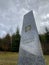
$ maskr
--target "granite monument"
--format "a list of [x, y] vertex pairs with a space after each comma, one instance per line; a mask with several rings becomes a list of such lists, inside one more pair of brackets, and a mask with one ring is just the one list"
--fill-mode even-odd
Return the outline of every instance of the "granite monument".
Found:
[[45, 65], [45, 60], [44, 62], [43, 54], [40, 42], [37, 29], [35, 22], [34, 16], [32, 11], [30, 11], [30, 12], [24, 15], [23, 23], [22, 30], [21, 39], [19, 51], [19, 56], [18, 65]]

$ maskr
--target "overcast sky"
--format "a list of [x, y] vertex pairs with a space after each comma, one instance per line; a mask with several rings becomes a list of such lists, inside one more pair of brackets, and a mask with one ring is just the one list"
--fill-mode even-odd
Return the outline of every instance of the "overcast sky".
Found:
[[15, 32], [17, 26], [19, 26], [20, 30], [21, 33], [21, 31], [23, 20], [23, 18], [24, 14], [25, 14], [31, 10], [33, 10], [34, 15], [37, 27], [39, 33], [44, 33], [45, 31], [45, 27], [48, 27], [49, 29], [49, 0], [0, 0], [0, 37], [2, 37], [6, 35], [8, 33], [13, 34], [11, 33]]

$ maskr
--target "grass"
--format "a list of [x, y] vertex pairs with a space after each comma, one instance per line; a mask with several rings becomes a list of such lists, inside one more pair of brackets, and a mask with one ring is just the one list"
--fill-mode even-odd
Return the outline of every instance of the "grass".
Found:
[[[17, 65], [18, 59], [18, 53], [14, 52], [16, 53], [12, 52], [0, 52], [0, 65]], [[46, 65], [49, 65], [49, 55], [45, 55], [44, 58], [45, 56]]]
[[45, 55], [45, 59], [46, 65], [49, 65], [49, 55]]
[[16, 53], [10, 52], [0, 52], [0, 65], [16, 65], [18, 60], [18, 53], [14, 52]]

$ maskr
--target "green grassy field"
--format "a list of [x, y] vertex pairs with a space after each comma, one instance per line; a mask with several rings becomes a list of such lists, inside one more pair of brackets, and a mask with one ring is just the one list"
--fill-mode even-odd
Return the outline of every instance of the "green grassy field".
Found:
[[45, 58], [46, 65], [49, 65], [49, 55], [46, 55], [44, 56]]
[[[0, 52], [0, 65], [17, 65], [18, 59], [18, 53], [8, 52]], [[45, 55], [47, 56], [43, 56], [45, 57], [46, 65], [49, 65], [49, 55]]]
[[18, 53], [8, 52], [0, 52], [0, 65], [16, 65], [18, 60]]

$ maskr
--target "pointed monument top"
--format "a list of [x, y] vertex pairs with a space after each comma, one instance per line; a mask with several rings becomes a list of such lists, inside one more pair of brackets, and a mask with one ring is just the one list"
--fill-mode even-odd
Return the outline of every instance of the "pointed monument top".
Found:
[[26, 14], [25, 13], [24, 17], [27, 15], [33, 15], [33, 11], [32, 10], [30, 11]]

